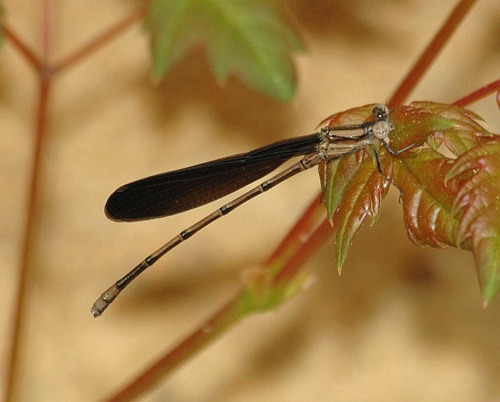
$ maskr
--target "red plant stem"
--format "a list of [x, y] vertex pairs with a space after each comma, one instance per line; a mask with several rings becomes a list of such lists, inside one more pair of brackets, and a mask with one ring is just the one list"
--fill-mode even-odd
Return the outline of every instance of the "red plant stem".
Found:
[[[281, 256], [284, 254], [286, 249], [290, 248], [290, 244], [309, 240], [307, 234], [311, 232], [312, 221], [315, 215], [317, 215], [317, 209], [313, 208], [308, 208], [302, 215], [298, 221], [288, 233], [279, 245], [264, 263], [267, 266], [271, 264]], [[317, 195], [310, 205], [320, 205], [321, 201], [320, 195]], [[323, 207], [321, 210], [319, 221], [324, 219]]]
[[[5, 401], [14, 400], [15, 388], [19, 374], [20, 350], [20, 344], [27, 303], [27, 289], [29, 282], [29, 261], [35, 238], [37, 202], [41, 160], [47, 124], [47, 110], [50, 90], [50, 75], [43, 74], [43, 68], [40, 75], [38, 106], [35, 134], [35, 141], [32, 159], [32, 168], [26, 214], [27, 221], [23, 237], [23, 245], [20, 263], [18, 270], [19, 277], [16, 292], [13, 315], [12, 325], [10, 354], [7, 363], [5, 394]], [[41, 66], [49, 59], [49, 54], [52, 42], [51, 34], [52, 20], [52, 0], [46, 0], [43, 4], [42, 46], [43, 52]], [[23, 45], [19, 46], [19, 41], [18, 48], [23, 49]]]
[[33, 150], [29, 197], [26, 209], [27, 222], [23, 237], [23, 245], [18, 272], [17, 290], [14, 300], [14, 307], [10, 340], [10, 354], [7, 361], [6, 380], [6, 401], [13, 400], [14, 387], [18, 370], [20, 343], [22, 330], [27, 304], [27, 291], [29, 272], [29, 260], [34, 241], [34, 233], [36, 226], [36, 211], [39, 182], [40, 164], [45, 134], [46, 122], [46, 112], [48, 104], [50, 81], [42, 79], [40, 83], [40, 89], [35, 145]]
[[33, 244], [34, 238], [37, 199], [39, 183], [40, 165], [45, 134], [48, 101], [49, 95], [50, 81], [42, 79], [40, 83], [35, 142], [32, 159], [32, 169], [30, 183], [30, 190], [26, 209], [27, 223], [23, 237], [23, 246], [18, 273], [19, 273], [17, 292], [14, 305], [12, 332], [11, 335], [11, 347], [9, 363], [10, 369], [7, 370], [8, 382], [11, 386], [17, 370], [19, 342], [21, 330], [26, 303], [26, 296], [27, 280], [29, 272], [29, 259]]
[[228, 302], [213, 315], [209, 320], [181, 342], [169, 352], [149, 366], [148, 368], [115, 394], [107, 399], [108, 402], [129, 401], [134, 399], [151, 388], [155, 383], [162, 379], [176, 367], [184, 362], [186, 358], [192, 355], [202, 348], [206, 344], [215, 339], [217, 335], [221, 333], [240, 318], [237, 303], [239, 299], [239, 295]]
[[442, 48], [453, 33], [469, 10], [477, 0], [461, 0], [455, 8], [434, 38], [424, 51], [414, 66], [410, 71], [405, 79], [396, 90], [388, 103], [388, 108], [393, 108], [401, 105], [405, 101], [407, 96], [411, 93], [423, 75], [428, 69], [439, 53]]
[[42, 65], [40, 59], [36, 56], [35, 52], [30, 49], [20, 38], [12, 29], [5, 24], [2, 25], [3, 31], [7, 39], [9, 39], [12, 43], [17, 49], [26, 59], [31, 66], [36, 70], [40, 70]]
[[497, 80], [483, 87], [464, 97], [457, 101], [453, 102], [453, 105], [462, 107], [470, 104], [483, 98], [496, 91], [500, 91], [500, 80]]
[[[280, 263], [280, 269], [273, 282], [277, 285], [285, 283], [295, 276], [307, 259], [317, 251], [330, 236], [333, 232], [331, 224], [325, 218], [324, 206], [321, 203], [321, 197], [319, 194], [310, 204], [305, 212], [265, 263], [265, 266], [269, 268], [273, 263]], [[283, 259], [285, 257], [285, 261], [279, 261]]]
[[43, 4], [42, 49], [42, 55], [41, 59], [26, 45], [12, 29], [5, 25], [3, 27], [6, 36], [37, 72], [39, 76], [39, 93], [35, 135], [35, 141], [32, 158], [32, 167], [26, 211], [27, 222], [23, 233], [23, 243], [18, 271], [19, 275], [14, 303], [9, 355], [7, 361], [5, 384], [5, 401], [15, 400], [15, 387], [18, 382], [21, 345], [20, 344], [27, 303], [30, 270], [29, 262], [35, 240], [37, 206], [38, 202], [40, 169], [47, 126], [47, 115], [51, 80], [54, 75], [77, 62], [108, 42], [129, 26], [144, 16], [147, 8], [145, 3], [105, 32], [99, 35], [81, 48], [59, 62], [52, 65], [50, 63], [50, 53], [52, 46], [52, 30], [54, 26], [53, 15], [53, 5], [51, 0], [45, 0]]
[[116, 23], [105, 31], [101, 33], [77, 50], [53, 65], [52, 69], [52, 73], [57, 73], [71, 66], [106, 44], [123, 32], [127, 28], [139, 20], [143, 18], [147, 10], [147, 3], [144, 3], [131, 13]]
[[[309, 235], [307, 241], [301, 243], [299, 247], [294, 252], [286, 262], [275, 279], [275, 284], [285, 283], [295, 276], [300, 270], [302, 266], [326, 241], [334, 232], [330, 223], [330, 222], [323, 218], [322, 223], [313, 230]], [[324, 207], [321, 205], [315, 207], [323, 212]]]

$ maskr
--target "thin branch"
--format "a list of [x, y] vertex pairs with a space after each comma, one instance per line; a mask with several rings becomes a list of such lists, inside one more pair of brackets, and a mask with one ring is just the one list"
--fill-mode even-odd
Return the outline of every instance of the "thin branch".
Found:
[[[328, 236], [332, 234], [332, 228], [329, 222], [325, 218], [325, 213], [324, 206], [321, 202], [321, 196], [317, 195], [309, 205], [305, 212], [283, 240], [271, 256], [264, 264], [269, 267], [286, 257], [286, 261], [275, 278], [275, 284], [283, 283], [291, 279], [310, 256], [314, 254], [314, 251], [324, 243]], [[326, 238], [315, 236], [315, 234], [319, 228], [319, 225], [323, 226], [326, 222], [327, 225]]]
[[14, 300], [14, 310], [12, 313], [12, 325], [10, 337], [10, 353], [7, 361], [6, 380], [6, 387], [7, 401], [13, 400], [12, 395], [18, 372], [18, 368], [21, 337], [27, 304], [27, 291], [29, 271], [29, 262], [34, 240], [34, 234], [36, 226], [36, 214], [40, 167], [46, 122], [46, 113], [49, 94], [49, 81], [42, 81], [40, 87], [36, 136], [36, 142], [34, 146], [32, 160], [32, 169], [30, 183], [30, 188], [26, 210], [27, 221], [23, 237], [23, 245], [18, 272], [19, 277], [17, 283], [16, 294]]
[[[35, 134], [35, 141], [32, 159], [32, 169], [29, 190], [28, 202], [26, 208], [27, 221], [23, 237], [23, 244], [18, 272], [19, 276], [16, 291], [12, 323], [12, 331], [10, 337], [10, 347], [6, 373], [5, 400], [10, 401], [15, 400], [15, 387], [18, 383], [20, 355], [22, 349], [20, 343], [22, 338], [23, 326], [25, 322], [29, 281], [29, 263], [35, 237], [37, 205], [41, 161], [47, 124], [47, 111], [50, 89], [50, 77], [41, 73], [40, 77], [38, 107]], [[43, 4], [42, 47], [43, 51], [41, 66], [49, 59], [49, 53], [52, 46], [52, 4], [51, 0], [46, 0]]]
[[407, 75], [405, 79], [396, 90], [387, 105], [391, 108], [402, 105], [409, 93], [411, 93], [424, 74], [428, 69], [446, 43], [470, 9], [474, 5], [477, 0], [461, 0], [450, 15], [442, 27], [424, 51], [414, 66]]
[[497, 80], [483, 87], [464, 97], [457, 101], [453, 102], [453, 105], [458, 106], [465, 106], [477, 101], [495, 92], [500, 90], [500, 80]]
[[78, 62], [82, 59], [105, 45], [114, 38], [123, 32], [123, 31], [136, 22], [142, 19], [146, 13], [148, 3], [144, 3], [121, 20], [117, 22], [112, 26], [92, 39], [86, 44], [61, 60], [53, 65], [52, 69], [52, 73], [57, 73], [70, 67]]
[[188, 358], [199, 350], [205, 345], [214, 339], [231, 325], [241, 318], [238, 313], [238, 306], [239, 294], [228, 302], [213, 315], [210, 319], [182, 341], [169, 352], [153, 363], [148, 368], [115, 394], [106, 400], [109, 402], [120, 402], [133, 400], [148, 390], [169, 373]]
[[147, 9], [147, 1], [129, 15], [76, 51], [54, 65], [50, 65], [50, 54], [53, 47], [52, 35], [54, 26], [53, 11], [53, 5], [51, 0], [44, 0], [42, 7], [42, 33], [41, 38], [42, 58], [38, 57], [35, 53], [11, 28], [4, 24], [2, 27], [6, 36], [39, 74], [39, 94], [35, 133], [35, 140], [32, 158], [32, 166], [26, 210], [27, 223], [24, 229], [23, 243], [18, 271], [19, 275], [14, 303], [9, 355], [7, 361], [5, 384], [5, 401], [15, 400], [15, 388], [18, 383], [20, 356], [22, 349], [20, 344], [26, 315], [30, 268], [29, 263], [35, 239], [37, 206], [38, 202], [40, 169], [47, 126], [47, 114], [51, 80], [54, 74], [64, 70], [104, 45], [132, 24], [143, 17]]
[[2, 27], [5, 35], [25, 58], [30, 65], [37, 71], [39, 71], [42, 64], [39, 58], [32, 49], [30, 49], [28, 45], [20, 38], [18, 34], [14, 32], [15, 31], [6, 24], [3, 24]]

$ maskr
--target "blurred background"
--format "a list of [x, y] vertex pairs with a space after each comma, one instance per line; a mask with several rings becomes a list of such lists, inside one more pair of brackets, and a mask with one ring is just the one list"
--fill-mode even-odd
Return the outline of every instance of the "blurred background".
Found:
[[[265, 261], [320, 189], [316, 169], [303, 173], [245, 205], [171, 252], [133, 285], [96, 321], [88, 310], [100, 293], [170, 238], [222, 204], [225, 200], [170, 218], [124, 225], [108, 221], [102, 212], [106, 199], [118, 186], [137, 179], [259, 147], [284, 138], [311, 133], [324, 117], [349, 108], [387, 100], [454, 7], [455, 2], [374, 0], [353, 2], [291, 0], [283, 3], [283, 16], [294, 26], [308, 48], [294, 57], [298, 82], [296, 98], [287, 105], [257, 93], [232, 76], [223, 87], [212, 76], [202, 47], [194, 49], [156, 86], [152, 84], [148, 41], [140, 23], [62, 75], [53, 83], [47, 137], [43, 157], [36, 238], [29, 279], [29, 304], [22, 341], [22, 383], [18, 384], [19, 401], [99, 401], [127, 382], [189, 333], [236, 292], [244, 272]], [[500, 307], [498, 299], [485, 312], [481, 308], [481, 297], [471, 254], [451, 248], [440, 250], [414, 247], [406, 236], [397, 192], [391, 189], [377, 224], [361, 229], [339, 278], [333, 257], [333, 241], [328, 242], [304, 269], [315, 279], [313, 285], [276, 311], [249, 317], [189, 361], [141, 400], [149, 401], [388, 401], [491, 401], [500, 399]], [[25, 218], [37, 97], [37, 78], [8, 40], [0, 52], [0, 200], [0, 295], [0, 357], [6, 361], [18, 264]], [[497, 0], [483, 0], [476, 5], [410, 99], [450, 103], [496, 79], [500, 70], [500, 6]], [[127, 14], [135, 2], [90, 0], [85, 2], [55, 2], [54, 60], [67, 54]], [[7, 22], [39, 54], [41, 10], [31, 2], [4, 1]], [[500, 114], [492, 96], [470, 107], [484, 118], [490, 131], [500, 133]]]

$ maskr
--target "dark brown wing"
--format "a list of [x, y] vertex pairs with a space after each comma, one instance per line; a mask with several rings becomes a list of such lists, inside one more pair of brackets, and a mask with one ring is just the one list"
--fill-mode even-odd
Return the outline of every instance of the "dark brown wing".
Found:
[[249, 152], [228, 157], [174, 171], [148, 177], [125, 185], [117, 189], [109, 198], [105, 207], [105, 213], [111, 219], [117, 221], [134, 221], [157, 218], [175, 214], [200, 206], [220, 198], [237, 190], [249, 184], [271, 172], [288, 160], [293, 157], [315, 152], [321, 140], [319, 132], [310, 135], [284, 140]]

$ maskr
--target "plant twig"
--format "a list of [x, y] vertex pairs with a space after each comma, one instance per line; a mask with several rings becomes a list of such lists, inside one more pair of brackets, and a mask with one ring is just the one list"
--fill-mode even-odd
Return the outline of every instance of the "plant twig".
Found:
[[496, 91], [500, 91], [500, 79], [495, 81], [483, 87], [464, 97], [457, 101], [453, 102], [453, 105], [462, 107], [466, 106], [487, 96]]
[[9, 354], [7, 361], [5, 384], [5, 401], [15, 400], [15, 389], [18, 375], [21, 349], [20, 342], [26, 315], [30, 268], [29, 263], [35, 239], [37, 207], [38, 202], [40, 169], [47, 126], [47, 114], [52, 76], [79, 61], [101, 47], [129, 26], [144, 16], [147, 8], [147, 1], [122, 20], [81, 48], [59, 62], [51, 65], [50, 54], [53, 46], [52, 31], [54, 26], [53, 15], [53, 4], [51, 0], [45, 0], [43, 5], [41, 45], [42, 53], [41, 59], [20, 38], [11, 28], [4, 24], [3, 28], [6, 36], [39, 74], [39, 92], [35, 130], [35, 141], [33, 150], [31, 174], [29, 185], [29, 193], [26, 208], [26, 225], [24, 229], [23, 242], [18, 270], [19, 276], [15, 295]]
[[[16, 380], [18, 375], [20, 359], [20, 343], [23, 324], [25, 320], [27, 303], [27, 289], [29, 281], [29, 263], [34, 241], [34, 234], [36, 226], [36, 219], [40, 169], [47, 124], [47, 112], [50, 90], [50, 77], [40, 73], [38, 106], [35, 133], [35, 142], [33, 151], [31, 176], [29, 186], [29, 194], [26, 209], [27, 221], [23, 237], [23, 243], [20, 262], [18, 269], [18, 279], [14, 305], [9, 355], [7, 362], [5, 394], [5, 401], [14, 400]], [[17, 46], [29, 60], [40, 68], [49, 59], [52, 40], [51, 34], [52, 14], [52, 0], [46, 0], [43, 5], [42, 44], [43, 54], [40, 62], [33, 60], [34, 53], [25, 53], [26, 48], [19, 42]]]
[[405, 101], [407, 96], [411, 93], [424, 74], [428, 69], [448, 40], [454, 32], [460, 23], [477, 0], [461, 0], [450, 15], [444, 24], [424, 51], [407, 76], [396, 90], [388, 103], [388, 107], [391, 108], [401, 105]]
[[10, 41], [17, 49], [26, 59], [31, 66], [36, 70], [40, 70], [42, 64], [39, 58], [32, 49], [30, 49], [26, 43], [21, 39], [17, 33], [15, 33], [13, 29], [8, 26], [7, 24], [3, 24], [2, 27], [5, 35]]
[[147, 10], [148, 3], [146, 2], [133, 11], [128, 15], [101, 33], [97, 35], [87, 43], [75, 51], [54, 64], [52, 68], [52, 73], [57, 73], [70, 67], [97, 50], [102, 47], [120, 34], [131, 25], [143, 18]]
[[212, 340], [231, 325], [239, 318], [238, 307], [238, 295], [228, 302], [207, 321], [170, 351], [152, 364], [132, 381], [107, 400], [108, 402], [128, 401], [133, 400], [146, 391], [190, 356]]

